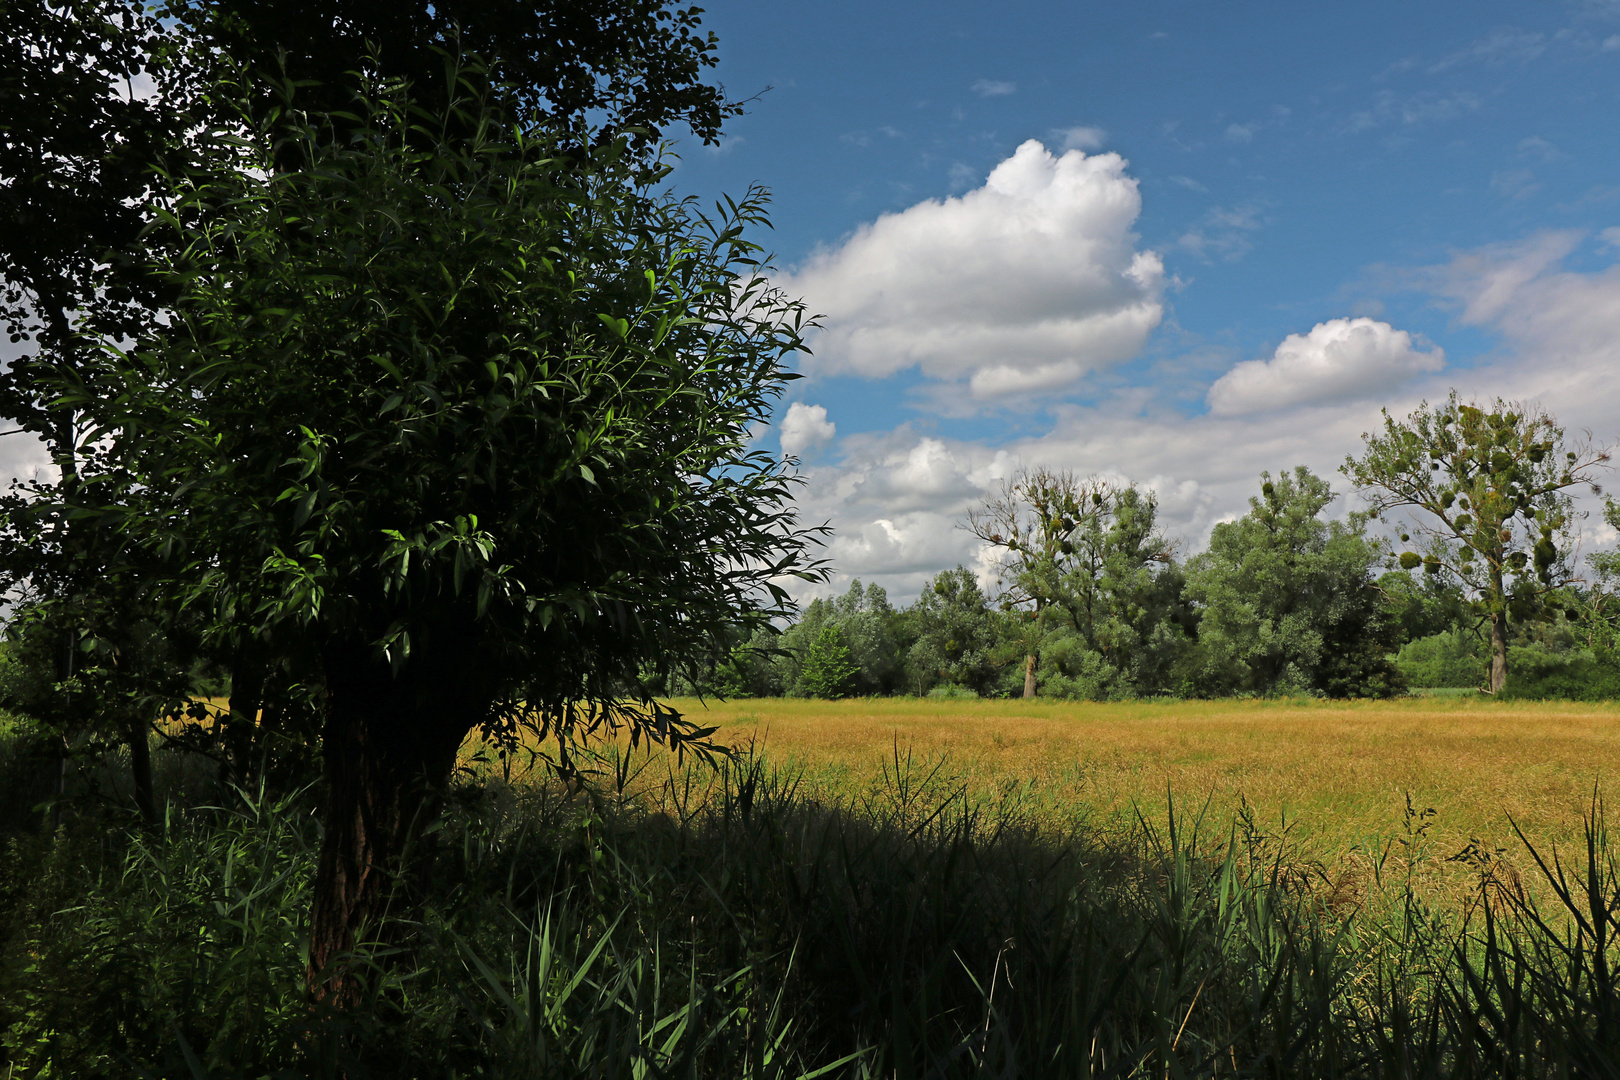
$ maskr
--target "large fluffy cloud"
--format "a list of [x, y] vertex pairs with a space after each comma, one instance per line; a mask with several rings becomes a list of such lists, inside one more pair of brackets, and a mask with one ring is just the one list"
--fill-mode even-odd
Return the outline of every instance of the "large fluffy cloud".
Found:
[[1240, 362], [1213, 384], [1206, 398], [1212, 412], [1222, 416], [1238, 415], [1387, 393], [1416, 375], [1437, 371], [1444, 366], [1443, 350], [1420, 351], [1407, 332], [1394, 329], [1391, 325], [1364, 317], [1321, 322], [1306, 334], [1290, 334], [1276, 349], [1272, 359]]
[[932, 378], [963, 384], [977, 400], [1049, 391], [1071, 385], [1089, 370], [1134, 357], [1162, 317], [1163, 266], [1156, 253], [1137, 250], [1132, 228], [1141, 207], [1137, 186], [1117, 153], [1087, 155], [1077, 148], [1056, 156], [1031, 139], [993, 171], [983, 186], [959, 197], [926, 201], [862, 227], [838, 248], [822, 252], [780, 283], [826, 317], [826, 328], [814, 338], [813, 370], [883, 377], [913, 366]]
[[[1380, 407], [1402, 417], [1422, 400], [1438, 401], [1454, 386], [1466, 397], [1528, 399], [1552, 411], [1578, 440], [1588, 428], [1600, 442], [1620, 437], [1620, 263], [1591, 272], [1566, 270], [1562, 262], [1584, 239], [1580, 234], [1552, 232], [1517, 244], [1469, 252], [1414, 276], [1424, 290], [1455, 306], [1459, 322], [1497, 334], [1502, 347], [1476, 365], [1438, 370], [1439, 350], [1419, 351], [1402, 332], [1370, 320], [1335, 320], [1291, 338], [1297, 344], [1247, 370], [1267, 394], [1294, 395], [1295, 407], [1237, 412], [1231, 372], [1222, 379], [1235, 407], [1192, 417], [1177, 414], [1154, 395], [1131, 387], [1094, 406], [1058, 406], [1047, 432], [995, 444], [931, 435], [904, 425], [886, 433], [851, 436], [839, 442], [841, 462], [811, 471], [804, 496], [806, 517], [832, 522], [836, 533], [827, 555], [840, 573], [831, 590], [855, 576], [884, 584], [896, 600], [908, 600], [932, 574], [959, 562], [975, 566], [979, 548], [956, 524], [1017, 468], [1037, 465], [1136, 480], [1158, 494], [1163, 524], [1191, 550], [1202, 548], [1215, 522], [1242, 514], [1258, 488], [1258, 473], [1306, 464], [1346, 496], [1338, 512], [1356, 503], [1337, 467], [1381, 424]], [[1327, 364], [1327, 394], [1318, 367], [1334, 342], [1356, 341], [1360, 324], [1361, 349], [1341, 345], [1341, 352], [1384, 374], [1359, 384]], [[1588, 518], [1584, 551], [1606, 546], [1616, 539], [1595, 514]], [[1596, 511], [1599, 500], [1577, 491], [1583, 508]]]

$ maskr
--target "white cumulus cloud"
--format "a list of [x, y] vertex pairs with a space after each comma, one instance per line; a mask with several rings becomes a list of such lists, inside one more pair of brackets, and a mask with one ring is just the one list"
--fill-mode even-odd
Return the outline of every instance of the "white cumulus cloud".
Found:
[[1306, 334], [1292, 334], [1278, 345], [1271, 359], [1242, 361], [1213, 384], [1206, 398], [1212, 413], [1224, 416], [1242, 415], [1294, 406], [1357, 399], [1400, 386], [1416, 375], [1434, 372], [1444, 366], [1444, 353], [1438, 346], [1425, 353], [1415, 345], [1410, 334], [1368, 317], [1321, 322]]
[[779, 283], [825, 316], [825, 328], [814, 336], [812, 371], [884, 377], [914, 366], [930, 377], [964, 386], [976, 400], [1058, 390], [1072, 385], [1089, 371], [1134, 357], [1163, 316], [1164, 269], [1157, 253], [1138, 249], [1132, 228], [1141, 207], [1137, 181], [1126, 174], [1126, 160], [1114, 153], [1088, 155], [1077, 148], [1055, 156], [1036, 140], [1029, 140], [991, 173], [984, 185], [958, 197], [926, 201], [863, 226], [838, 248], [822, 252]]
[[831, 441], [836, 433], [836, 425], [828, 419], [826, 407], [793, 402], [778, 426], [781, 448], [784, 455], [797, 457], [809, 449]]

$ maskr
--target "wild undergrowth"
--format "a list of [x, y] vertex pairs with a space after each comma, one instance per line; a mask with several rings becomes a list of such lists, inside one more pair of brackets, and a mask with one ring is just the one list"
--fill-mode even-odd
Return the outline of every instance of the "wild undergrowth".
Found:
[[1537, 888], [1503, 872], [1493, 852], [1475, 852], [1478, 890], [1465, 906], [1437, 910], [1414, 880], [1421, 810], [1363, 891], [1347, 895], [1247, 813], [1221, 822], [1174, 804], [1122, 831], [1033, 814], [1017, 791], [973, 795], [940, 759], [915, 760], [897, 748], [876, 782], [839, 800], [809, 792], [765, 759], [744, 754], [710, 773], [608, 755], [590, 783], [511, 782], [497, 765], [468, 768], [420, 854], [409, 910], [348, 959], [368, 987], [361, 1007], [325, 1013], [305, 997], [307, 893], [318, 839], [315, 791], [171, 802], [161, 829], [144, 831], [112, 806], [81, 805], [53, 836], [34, 828], [9, 835], [0, 885], [0, 1022], [8, 1077], [750, 1077], [1613, 1076], [1620, 1068], [1620, 854], [1595, 799], [1581, 851], [1525, 851]]

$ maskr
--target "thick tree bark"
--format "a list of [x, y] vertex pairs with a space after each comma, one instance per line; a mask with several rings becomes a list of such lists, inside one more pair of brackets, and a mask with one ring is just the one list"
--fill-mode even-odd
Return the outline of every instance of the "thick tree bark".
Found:
[[1506, 613], [1498, 612], [1492, 614], [1490, 618], [1491, 631], [1490, 652], [1489, 691], [1493, 694], [1498, 694], [1506, 687], [1507, 669]]
[[387, 936], [386, 916], [408, 912], [420, 900], [411, 891], [410, 862], [423, 853], [413, 850], [416, 839], [435, 816], [454, 767], [456, 751], [481, 714], [481, 688], [466, 666], [449, 662], [425, 667], [415, 662], [398, 679], [366, 649], [336, 649], [326, 654], [327, 694], [323, 746], [328, 786], [324, 836], [318, 859], [311, 916], [309, 986], [317, 997], [340, 1007], [354, 1004], [359, 987], [344, 969], [343, 959], [366, 934]]
[[1033, 653], [1029, 653], [1026, 659], [1023, 697], [1027, 699], [1036, 697], [1036, 670], [1037, 656]]

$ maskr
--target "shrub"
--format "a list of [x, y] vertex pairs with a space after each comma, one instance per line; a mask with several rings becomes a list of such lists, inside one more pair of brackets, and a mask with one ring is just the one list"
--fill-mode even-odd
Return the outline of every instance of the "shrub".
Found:
[[1395, 656], [1394, 665], [1406, 678], [1409, 685], [1415, 688], [1474, 688], [1481, 684], [1485, 676], [1485, 660], [1481, 643], [1472, 636], [1451, 632], [1444, 632], [1417, 639], [1404, 645]]

